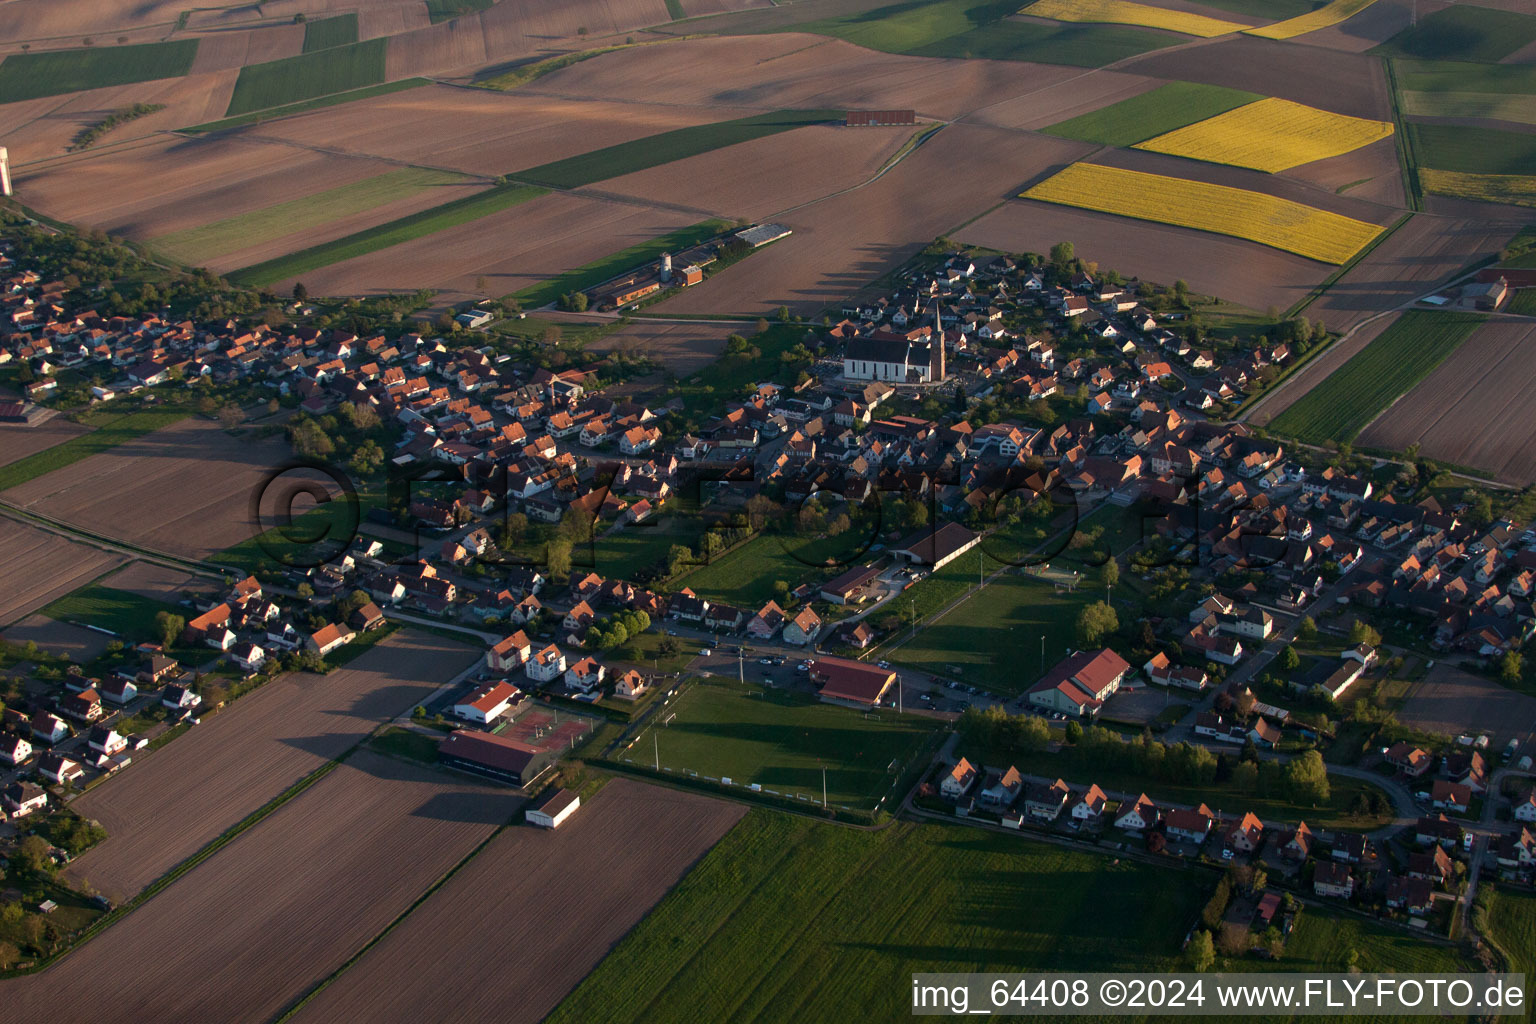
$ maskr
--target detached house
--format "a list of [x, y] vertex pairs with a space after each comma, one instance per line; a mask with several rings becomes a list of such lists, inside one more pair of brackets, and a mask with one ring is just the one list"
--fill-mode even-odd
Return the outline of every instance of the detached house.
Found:
[[977, 772], [967, 759], [962, 757], [944, 778], [940, 785], [940, 791], [943, 797], [950, 800], [958, 800], [965, 796], [977, 778]]

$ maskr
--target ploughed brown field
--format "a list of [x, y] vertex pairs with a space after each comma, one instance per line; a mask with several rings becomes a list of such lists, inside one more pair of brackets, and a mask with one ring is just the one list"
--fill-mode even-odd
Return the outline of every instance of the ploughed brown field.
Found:
[[1346, 154], [1298, 166], [1283, 172], [1283, 176], [1307, 182], [1331, 193], [1355, 200], [1363, 200], [1399, 209], [1406, 208], [1403, 181], [1397, 157], [1397, 139], [1387, 138]]
[[1441, 661], [1430, 669], [1423, 680], [1410, 685], [1396, 714], [1403, 723], [1412, 727], [1450, 735], [1471, 732], [1487, 732], [1493, 739], [1493, 748], [1501, 747], [1511, 738], [1518, 738], [1526, 749], [1536, 737], [1530, 732], [1536, 720], [1536, 698], [1513, 690]]
[[1165, 285], [1183, 278], [1195, 293], [1213, 295], [1252, 309], [1288, 308], [1328, 276], [1331, 268], [1315, 261], [1241, 239], [1028, 200], [1012, 200], [962, 229], [956, 236], [958, 241], [1005, 251], [1046, 253], [1057, 242], [1072, 241], [1082, 258]]
[[[360, 181], [400, 168], [396, 162], [313, 151], [284, 141], [265, 142], [256, 134], [209, 138], [159, 137], [45, 164], [16, 179], [26, 185], [29, 202], [86, 225], [142, 241], [221, 220]], [[214, 269], [224, 271], [336, 238], [484, 189], [490, 182], [467, 179], [462, 183], [437, 185], [351, 215], [314, 224], [294, 223], [290, 234], [209, 260]]]
[[649, 356], [680, 377], [686, 377], [712, 362], [723, 351], [727, 335], [732, 332], [732, 325], [671, 323], [637, 320], [614, 332], [588, 344], [584, 350], [596, 352], [617, 351]]
[[[746, 812], [742, 805], [616, 777], [553, 832], [529, 826], [510, 829], [495, 838], [473, 861], [300, 1011], [294, 1020], [300, 1024], [323, 1024], [343, 1020], [368, 1020], [377, 1023], [497, 1021], [503, 1024], [537, 1024], [647, 912]], [[424, 949], [436, 963], [453, 965], [452, 994], [446, 997], [442, 977], [421, 968]]]
[[5, 518], [0, 518], [0, 575], [0, 626], [17, 621], [50, 602], [80, 587], [125, 560], [120, 556], [69, 540], [40, 528]]
[[766, 221], [788, 210], [865, 183], [894, 157], [921, 128], [854, 128], [820, 125], [799, 128], [609, 180], [584, 190], [587, 194], [614, 194], [665, 204], [686, 206], [724, 217]]
[[184, 571], [142, 561], [134, 561], [104, 581], [105, 585], [157, 601], [175, 604], [188, 594], [209, 595], [222, 594], [225, 589], [218, 579], [202, 576], [195, 576]]
[[1375, 313], [1394, 309], [1430, 291], [1480, 257], [1497, 252], [1519, 230], [1516, 224], [1444, 217], [1429, 213], [1417, 213], [1391, 236], [1383, 240], [1305, 312], [1310, 319], [1322, 319], [1333, 331], [1345, 330]]
[[[60, 417], [54, 416], [35, 426], [27, 427], [10, 424], [0, 425], [0, 466], [5, 466], [89, 432], [90, 428]], [[0, 401], [10, 401], [15, 399], [5, 396]]]
[[187, 557], [206, 558], [253, 536], [258, 524], [250, 516], [250, 502], [268, 474], [291, 458], [282, 439], [258, 440], [244, 432], [234, 437], [210, 421], [190, 418], [51, 472], [4, 492], [5, 500], [104, 536]]
[[1493, 319], [1481, 326], [1445, 361], [1360, 432], [1359, 445], [1398, 450], [1417, 443], [1426, 457], [1486, 471], [1497, 479], [1522, 486], [1536, 483], [1536, 422], [1529, 412], [1536, 404], [1536, 323]]
[[22, 646], [32, 641], [47, 652], [68, 657], [77, 664], [82, 664], [104, 653], [112, 637], [71, 623], [58, 621], [41, 614], [34, 614], [5, 628], [5, 637], [8, 642]]
[[678, 128], [747, 116], [757, 111], [747, 107], [725, 108], [648, 103], [643, 90], [628, 89], [618, 95], [632, 99], [596, 101], [536, 95], [525, 89], [507, 93], [434, 84], [314, 111], [240, 130], [235, 138], [286, 142], [302, 150], [313, 148], [458, 170], [493, 177]]
[[[0, 999], [8, 1019], [115, 1022], [194, 1022], [272, 1019], [345, 962], [516, 811], [522, 802], [511, 789], [361, 751], [145, 904], [47, 971], [0, 983]], [[417, 976], [431, 977], [418, 958]]]
[[[436, 289], [439, 303], [478, 298], [477, 278], [484, 276], [490, 294], [509, 294], [701, 220], [697, 213], [659, 209], [565, 193], [551, 193], [465, 224], [303, 274], [302, 279], [312, 294], [340, 295], [411, 291], [420, 288]], [[281, 293], [290, 289], [296, 281], [287, 279], [272, 286]]]
[[1278, 97], [1352, 116], [1389, 120], [1393, 117], [1390, 93], [1379, 59], [1360, 54], [1345, 53], [1305, 45], [1309, 35], [1290, 43], [1238, 35], [1192, 46], [1168, 49], [1119, 63], [1116, 70], [1131, 74], [1220, 85]]
[[[778, 217], [796, 232], [738, 265], [660, 304], [660, 312], [687, 314], [714, 312], [759, 313], [787, 305], [795, 313], [813, 314], [848, 297], [914, 254], [931, 240], [1015, 194], [1023, 183], [1064, 166], [1094, 148], [1091, 144], [1033, 136], [976, 125], [958, 124], [943, 128], [877, 180]], [[963, 153], [987, 153], [986, 160], [955, 159]]]
[[604, 101], [636, 94], [647, 102], [771, 109], [792, 108], [915, 109], [919, 115], [948, 120], [1005, 99], [1084, 77], [1082, 69], [1017, 62], [909, 57], [868, 50], [837, 39], [804, 33], [709, 37], [626, 50], [585, 61], [540, 79], [520, 91], [534, 94]]
[[308, 774], [361, 741], [381, 723], [411, 708], [474, 661], [478, 652], [434, 635], [403, 631], [393, 635], [346, 666], [324, 676], [296, 672], [273, 680], [131, 766], [76, 800], [73, 809], [102, 823], [110, 837], [69, 865], [65, 876], [78, 884], [83, 878], [115, 901], [126, 900]]
[[963, 120], [1007, 128], [1036, 130], [1095, 111], [1149, 91], [1167, 83], [1155, 78], [1112, 71], [1098, 70], [1022, 94], [982, 105], [966, 116]]

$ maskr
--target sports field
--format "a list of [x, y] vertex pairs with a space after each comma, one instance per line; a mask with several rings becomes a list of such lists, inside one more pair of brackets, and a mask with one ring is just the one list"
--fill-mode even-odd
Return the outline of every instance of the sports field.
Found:
[[[1105, 598], [1103, 589], [1087, 581], [1074, 591], [1058, 590], [1056, 584], [1031, 575], [1009, 573], [994, 581], [898, 647], [887, 649], [890, 660], [930, 673], [958, 679], [1006, 696], [1022, 693], [1076, 644], [1076, 621], [1084, 606]], [[899, 597], [891, 608], [897, 613], [906, 613], [905, 600]]]
[[1152, 90], [1046, 128], [1046, 133], [1066, 138], [1124, 147], [1129, 146], [1263, 99], [1258, 94], [1208, 84], [1185, 82], [1170, 82]]
[[1263, 38], [1279, 40], [1289, 39], [1338, 24], [1352, 17], [1371, 5], [1376, 0], [1332, 0], [1328, 4], [1308, 13], [1269, 25], [1245, 30], [1248, 34]]
[[1038, 0], [1020, 12], [1029, 16], [1072, 22], [1109, 22], [1157, 29], [1208, 38], [1243, 31], [1248, 25], [1192, 13], [1147, 5], [1128, 0]]
[[243, 67], [237, 80], [226, 114], [233, 116], [379, 84], [384, 81], [388, 36]]
[[1484, 317], [1472, 313], [1409, 311], [1362, 350], [1274, 419], [1269, 426], [1272, 431], [1312, 443], [1349, 442], [1384, 409], [1436, 367], [1473, 333]]
[[34, 54], [11, 54], [0, 61], [0, 98], [6, 103], [85, 90], [184, 76], [190, 72], [198, 47], [196, 38], [175, 41], [134, 45], [118, 45], [111, 48], [59, 50]]
[[1382, 227], [1265, 194], [1235, 188], [1100, 165], [1077, 163], [1023, 193], [1022, 197], [1242, 238], [1327, 263], [1343, 264], [1379, 234]]
[[254, 287], [259, 287], [354, 257], [373, 252], [480, 218], [545, 194], [546, 190], [525, 185], [511, 184], [494, 187], [478, 194], [437, 206], [345, 237], [239, 270], [227, 275], [232, 280]]
[[433, 187], [466, 181], [465, 177], [451, 172], [415, 167], [394, 170], [359, 181], [186, 230], [150, 238], [150, 247], [188, 265], [201, 265], [214, 258], [368, 210]]
[[1455, 4], [1421, 17], [1412, 25], [1370, 52], [1386, 56], [1459, 61], [1495, 63], [1536, 41], [1536, 16], [1470, 4]]
[[730, 780], [737, 786], [760, 785], [764, 791], [821, 802], [824, 767], [828, 804], [855, 810], [873, 810], [919, 755], [928, 756], [927, 743], [943, 723], [936, 719], [884, 709], [870, 713], [825, 703], [810, 695], [711, 677], [695, 682], [618, 756], [646, 766], [660, 765], [673, 773]]
[[1390, 136], [1394, 131], [1391, 123], [1342, 115], [1277, 98], [1266, 98], [1139, 143], [1135, 148], [1212, 162], [1273, 172], [1343, 154]]
[[732, 145], [814, 124], [838, 120], [844, 116], [840, 110], [819, 109], [815, 110], [779, 110], [728, 121], [682, 128], [608, 147], [517, 172], [515, 177], [526, 182], [560, 188], [575, 188], [694, 156]]
[[612, 1024], [710, 1024], [714, 1022], [891, 1021], [910, 1015], [911, 974], [929, 971], [1168, 970], [1208, 894], [1203, 883], [1168, 885], [1164, 869], [1054, 847], [958, 825], [899, 823], [874, 833], [840, 828], [781, 813], [755, 810], [718, 844], [553, 1013], [546, 1024], [577, 1024], [600, 1019]]
[[896, 3], [885, 7], [793, 25], [793, 30], [833, 36], [875, 50], [917, 56], [1009, 60], [1096, 67], [1184, 41], [1181, 36], [1140, 27], [1106, 24], [1051, 25], [1011, 19], [1020, 6], [1016, 0], [976, 4], [971, 0], [942, 0], [933, 4]]

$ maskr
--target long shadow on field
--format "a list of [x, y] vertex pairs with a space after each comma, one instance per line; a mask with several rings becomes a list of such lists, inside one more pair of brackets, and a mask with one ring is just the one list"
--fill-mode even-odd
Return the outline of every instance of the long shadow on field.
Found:
[[384, 686], [367, 692], [356, 697], [349, 707], [327, 709], [326, 714], [352, 718], [379, 719], [390, 718], [419, 703], [428, 696], [441, 684], [437, 682], [422, 681], [414, 684], [400, 684]]
[[411, 813], [412, 817], [443, 821], [497, 826], [511, 820], [527, 802], [509, 789], [506, 793], [487, 794], [483, 792], [445, 792], [434, 795]]

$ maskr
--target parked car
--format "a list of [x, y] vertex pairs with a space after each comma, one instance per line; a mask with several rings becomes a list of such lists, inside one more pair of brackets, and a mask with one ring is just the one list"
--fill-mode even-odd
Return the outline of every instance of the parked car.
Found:
[[711, 648], [706, 647], [699, 650], [699, 656], [706, 657], [711, 656], [713, 652]]

